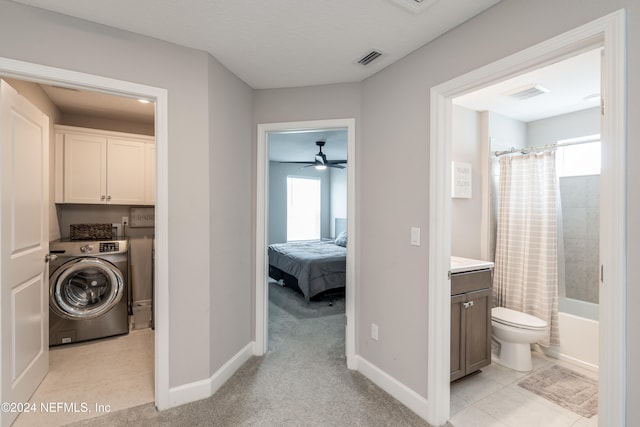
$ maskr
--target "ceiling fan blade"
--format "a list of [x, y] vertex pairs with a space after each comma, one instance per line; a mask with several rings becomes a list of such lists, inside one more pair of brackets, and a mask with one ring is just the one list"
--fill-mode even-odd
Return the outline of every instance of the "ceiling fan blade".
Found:
[[330, 163], [326, 165], [326, 166], [334, 168], [343, 169], [345, 169], [345, 166], [339, 164], [331, 163]]
[[301, 161], [280, 161], [277, 163], [288, 164], [302, 164], [315, 165], [316, 163], [317, 162]]
[[346, 164], [347, 162], [347, 160], [329, 160], [328, 159], [327, 164]]

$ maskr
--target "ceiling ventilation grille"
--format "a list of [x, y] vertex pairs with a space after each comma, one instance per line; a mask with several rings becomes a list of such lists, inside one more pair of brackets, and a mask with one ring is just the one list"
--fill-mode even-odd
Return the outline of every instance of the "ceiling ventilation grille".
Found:
[[394, 3], [401, 6], [407, 10], [416, 14], [422, 13], [423, 12], [439, 1], [440, 0], [390, 0]]
[[373, 50], [367, 54], [357, 61], [360, 65], [366, 66], [378, 58], [383, 54], [377, 51]]
[[549, 92], [548, 89], [538, 84], [533, 84], [522, 87], [509, 91], [504, 94], [505, 95], [518, 100], [523, 100], [527, 99], [544, 94]]

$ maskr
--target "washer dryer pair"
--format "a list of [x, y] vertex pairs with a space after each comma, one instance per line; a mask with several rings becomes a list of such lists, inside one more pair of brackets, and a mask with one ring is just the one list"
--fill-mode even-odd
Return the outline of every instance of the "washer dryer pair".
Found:
[[74, 241], [63, 239], [50, 243], [50, 254], [55, 255], [55, 259], [50, 262], [49, 339], [50, 346], [79, 342], [128, 333], [128, 295], [129, 243], [126, 239], [103, 241]]

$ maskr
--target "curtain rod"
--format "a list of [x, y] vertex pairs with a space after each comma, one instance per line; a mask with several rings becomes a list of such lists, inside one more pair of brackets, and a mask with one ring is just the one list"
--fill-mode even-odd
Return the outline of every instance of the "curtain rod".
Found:
[[503, 155], [519, 152], [522, 154], [527, 154], [532, 152], [548, 150], [556, 148], [600, 141], [600, 135], [593, 135], [591, 136], [559, 141], [557, 143], [541, 146], [533, 147], [529, 147], [515, 148], [513, 147], [509, 150], [499, 151], [495, 151], [495, 156], [499, 157]]

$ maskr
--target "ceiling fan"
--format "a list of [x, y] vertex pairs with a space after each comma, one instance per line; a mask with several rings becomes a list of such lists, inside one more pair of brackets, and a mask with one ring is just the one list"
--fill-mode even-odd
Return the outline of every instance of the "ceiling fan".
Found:
[[329, 167], [343, 169], [346, 167], [342, 165], [347, 163], [347, 160], [327, 160], [326, 155], [322, 152], [322, 148], [325, 144], [325, 141], [316, 141], [316, 144], [319, 148], [319, 152], [315, 155], [315, 159], [312, 161], [283, 161], [279, 163], [285, 163], [306, 164], [305, 168], [314, 166], [317, 170], [323, 170]]

